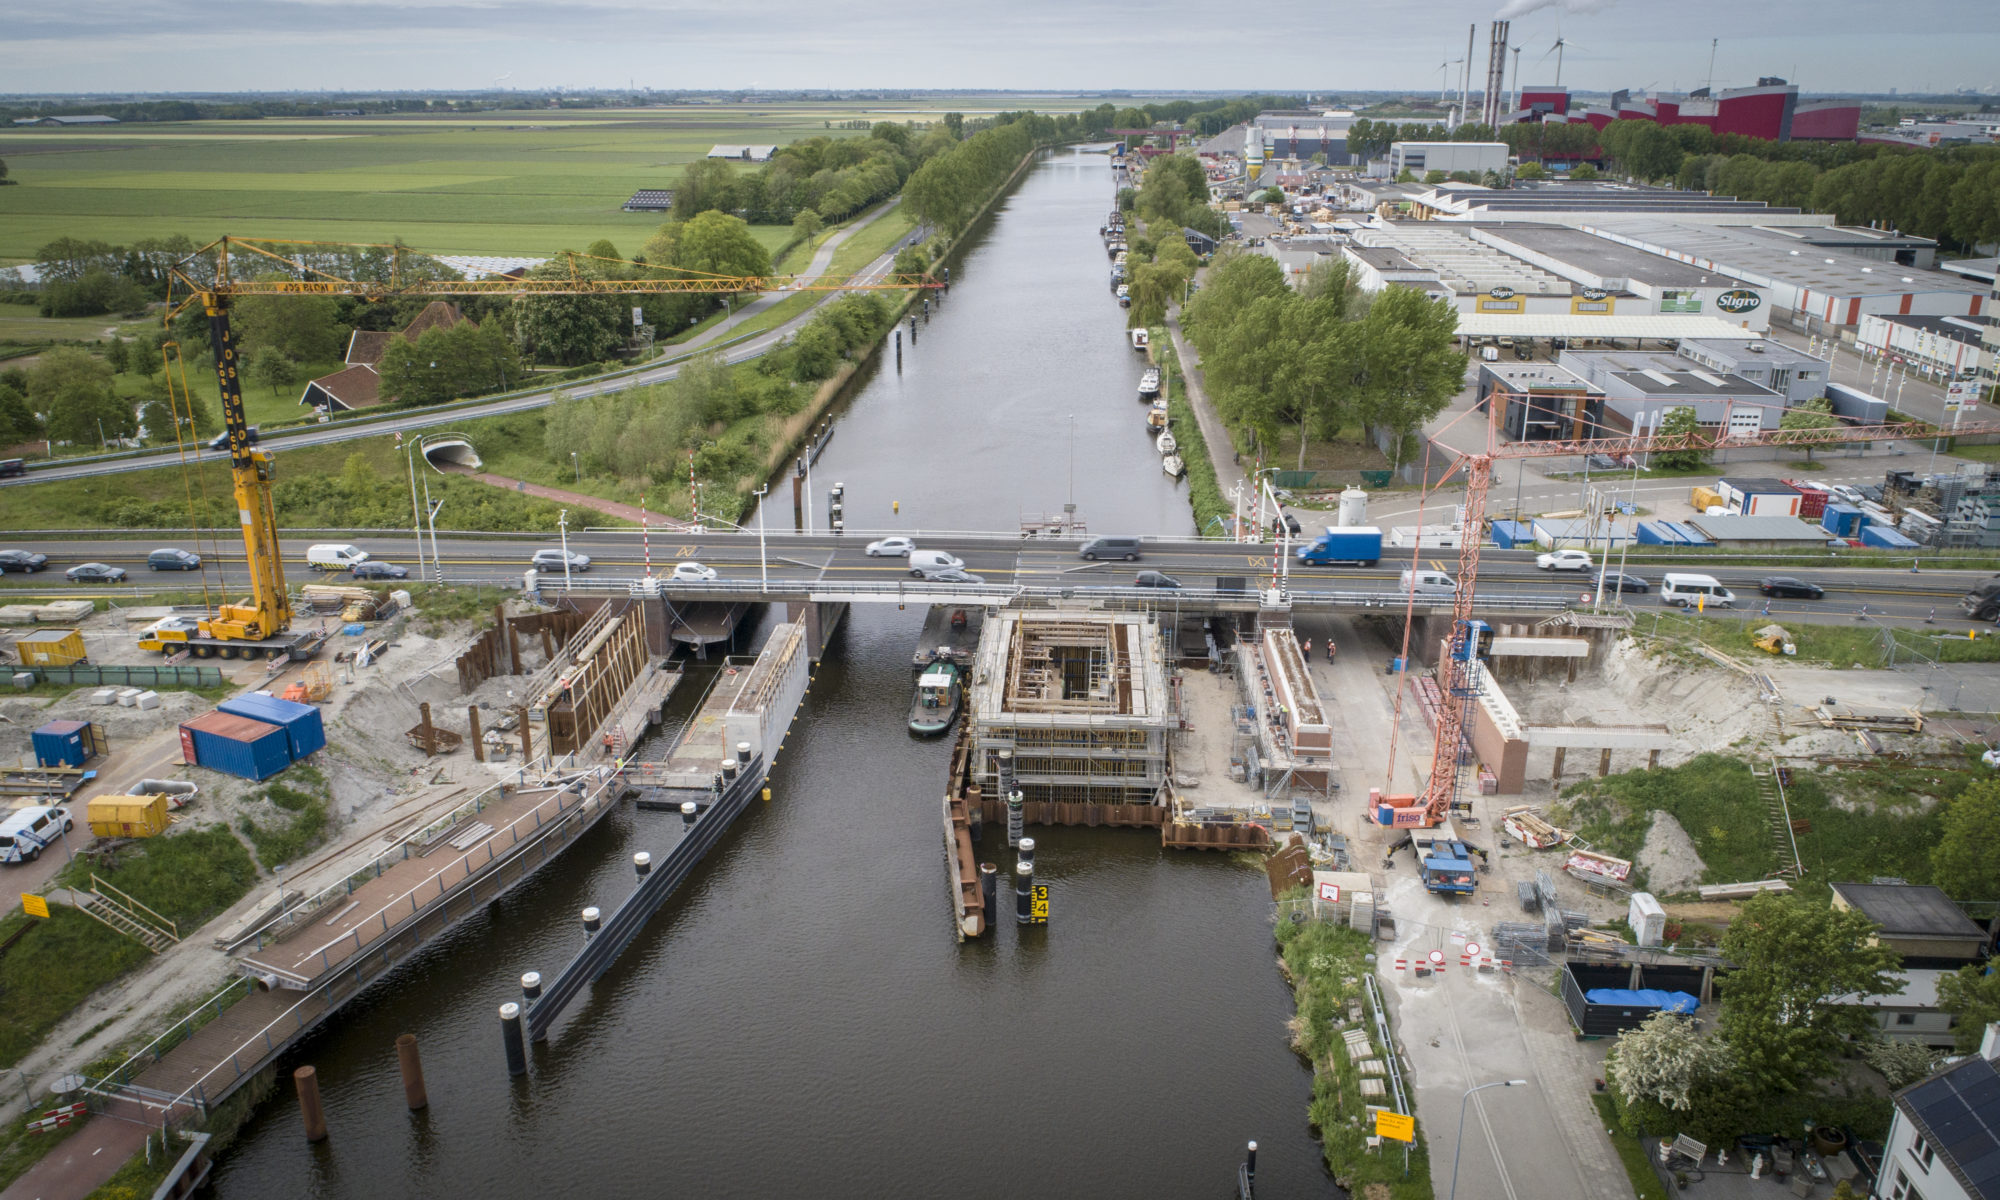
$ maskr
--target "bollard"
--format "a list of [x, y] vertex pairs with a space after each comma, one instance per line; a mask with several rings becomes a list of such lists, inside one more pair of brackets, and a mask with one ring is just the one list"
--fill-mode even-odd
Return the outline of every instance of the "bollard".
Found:
[[326, 1139], [328, 1132], [314, 1066], [301, 1066], [294, 1071], [293, 1075], [299, 1099], [301, 1113], [307, 1140], [316, 1143]]
[[589, 906], [582, 909], [581, 918], [587, 940], [601, 929], [601, 917], [600, 910], [595, 906]]
[[1256, 1169], [1257, 1141], [1251, 1140], [1247, 1145], [1245, 1164], [1245, 1175], [1254, 1182]]
[[722, 777], [726, 784], [735, 781], [738, 771], [738, 762], [733, 758], [725, 758], [720, 762]]
[[1016, 912], [1017, 924], [1025, 926], [1029, 924], [1031, 919], [1031, 897], [1033, 886], [1033, 865], [1031, 859], [1023, 858], [1016, 863]]
[[1032, 868], [1036, 843], [1034, 838], [1025, 836], [1019, 839], [1018, 850], [1018, 858], [1022, 861], [1028, 863], [1032, 873]]
[[642, 851], [634, 854], [633, 861], [636, 875], [641, 880], [645, 879], [650, 872], [651, 866], [651, 855], [647, 852]]
[[542, 978], [539, 972], [531, 971], [523, 974], [520, 980], [523, 996], [523, 1007], [524, 1011], [533, 1007], [534, 1002], [540, 998], [542, 989]]
[[989, 929], [997, 916], [997, 866], [989, 862], [981, 862], [979, 867], [980, 894]]
[[736, 756], [740, 764], [746, 765], [750, 762], [752, 746], [750, 742], [746, 741], [736, 743]]
[[413, 1112], [427, 1107], [427, 1093], [415, 1034], [406, 1034], [397, 1037], [396, 1044], [400, 1072], [408, 1108]]
[[521, 1018], [521, 1006], [513, 1002], [507, 1002], [498, 1007], [509, 1077], [519, 1077], [527, 1072], [526, 1053]]
[[693, 801], [684, 801], [680, 809], [685, 825], [691, 826], [695, 821], [699, 806]]
[[1023, 794], [1017, 790], [1009, 793], [1007, 797], [1008, 827], [1007, 837], [1010, 848], [1018, 848], [1023, 842], [1022, 834], [1024, 813]]

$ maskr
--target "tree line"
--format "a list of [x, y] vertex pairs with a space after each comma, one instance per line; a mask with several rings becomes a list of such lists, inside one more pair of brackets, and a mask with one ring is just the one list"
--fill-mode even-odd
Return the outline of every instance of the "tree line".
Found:
[[1412, 288], [1391, 287], [1374, 294], [1361, 292], [1344, 259], [1318, 265], [1295, 290], [1275, 259], [1232, 249], [1223, 250], [1184, 313], [1188, 336], [1200, 352], [1210, 394], [1231, 429], [1248, 433], [1261, 454], [1289, 432], [1298, 434], [1301, 470], [1308, 440], [1332, 438], [1347, 426], [1378, 426], [1396, 436], [1398, 465], [1404, 440], [1446, 407], [1462, 385], [1466, 359], [1455, 347], [1456, 311]]

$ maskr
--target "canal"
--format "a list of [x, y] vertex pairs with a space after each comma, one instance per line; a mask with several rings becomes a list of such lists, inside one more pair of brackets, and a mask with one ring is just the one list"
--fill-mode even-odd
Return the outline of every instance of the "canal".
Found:
[[[821, 667], [771, 779], [773, 801], [753, 808], [610, 973], [571, 1008], [520, 1082], [505, 1077], [495, 1011], [527, 969], [551, 973], [575, 951], [584, 904], [614, 902], [631, 887], [630, 854], [664, 846], [666, 814], [619, 811], [566, 852], [558, 864], [348, 1010], [284, 1065], [315, 1064], [326, 1096], [331, 1139], [309, 1147], [286, 1079], [217, 1165], [218, 1196], [379, 1197], [463, 1195], [530, 1200], [586, 1189], [595, 1196], [716, 1195], [916, 1196], [961, 1195], [1226, 1196], [1246, 1139], [1260, 1141], [1260, 1192], [1285, 1197], [1334, 1195], [1304, 1120], [1311, 1077], [1285, 1046], [1291, 999], [1273, 963], [1262, 871], [1218, 856], [1163, 852], [1155, 834], [1112, 830], [1038, 830], [1038, 878], [1051, 884], [1051, 926], [1023, 935], [1009, 922], [983, 944], [952, 938], [936, 806], [949, 744], [914, 740], [902, 729], [921, 610], [856, 607]], [[1142, 435], [1136, 376], [1097, 232], [1112, 193], [1106, 158], [1058, 151], [1035, 166], [953, 263], [954, 290], [895, 368], [893, 352], [854, 391], [813, 483], [846, 482], [851, 526], [1011, 529], [1022, 512], [1058, 511], [1070, 489], [1069, 418], [1075, 416], [1075, 501], [1095, 532], [1188, 532], [1187, 506]], [[406, 1031], [419, 1036], [433, 1103], [414, 1117], [403, 1109], [393, 1039]], [[699, 683], [675, 697], [676, 710], [691, 708]]]

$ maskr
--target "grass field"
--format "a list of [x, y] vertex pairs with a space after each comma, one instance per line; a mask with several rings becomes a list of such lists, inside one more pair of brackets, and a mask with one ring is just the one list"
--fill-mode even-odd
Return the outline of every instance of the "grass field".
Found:
[[[718, 143], [787, 143], [806, 137], [862, 135], [826, 126], [855, 118], [933, 121], [946, 104], [898, 102], [878, 105], [722, 105], [568, 113], [527, 111], [393, 118], [192, 122], [72, 131], [0, 131], [0, 152], [16, 185], [0, 189], [0, 265], [29, 260], [37, 248], [61, 235], [119, 243], [179, 233], [203, 243], [221, 234], [385, 243], [398, 237], [416, 248], [447, 253], [547, 253], [607, 238], [630, 254], [660, 222], [662, 214], [621, 212], [633, 190], [676, 186], [682, 166]], [[1036, 97], [1036, 107], [1052, 111], [1080, 106]], [[955, 106], [970, 114], [1009, 106], [971, 103]], [[788, 231], [771, 228], [765, 244], [776, 249]]]

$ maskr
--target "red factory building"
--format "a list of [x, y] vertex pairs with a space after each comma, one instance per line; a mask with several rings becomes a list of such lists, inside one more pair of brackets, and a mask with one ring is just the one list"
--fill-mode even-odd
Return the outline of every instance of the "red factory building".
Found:
[[1509, 115], [1509, 121], [1587, 122], [1600, 131], [1615, 120], [1650, 120], [1662, 125], [1701, 124], [1718, 134], [1734, 134], [1771, 141], [1810, 140], [1854, 140], [1859, 133], [1860, 103], [1846, 100], [1800, 101], [1797, 87], [1777, 78], [1766, 77], [1752, 87], [1711, 92], [1704, 87], [1684, 96], [1656, 95], [1635, 98], [1625, 91], [1614, 92], [1608, 104], [1573, 108], [1568, 90], [1560, 87], [1523, 87], [1518, 111]]

